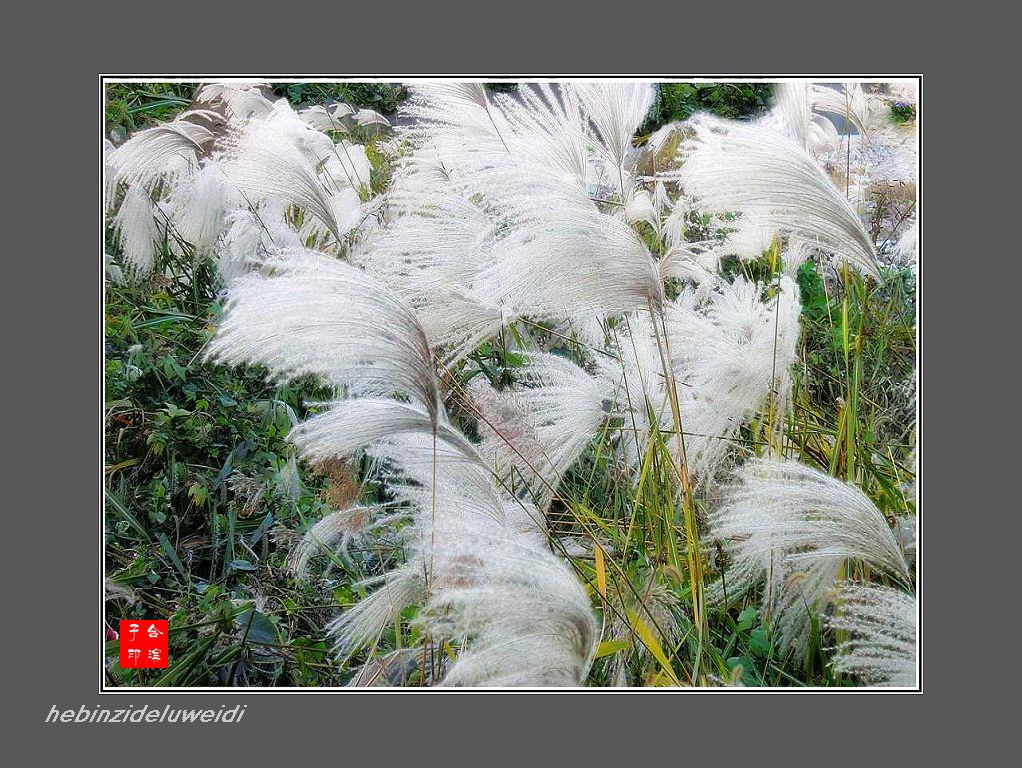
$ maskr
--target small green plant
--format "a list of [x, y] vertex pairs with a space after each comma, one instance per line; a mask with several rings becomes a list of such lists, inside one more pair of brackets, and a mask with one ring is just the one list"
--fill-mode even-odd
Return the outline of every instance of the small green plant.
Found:
[[909, 122], [915, 118], [915, 106], [907, 102], [895, 101], [890, 104], [892, 122], [898, 123], [905, 123]]

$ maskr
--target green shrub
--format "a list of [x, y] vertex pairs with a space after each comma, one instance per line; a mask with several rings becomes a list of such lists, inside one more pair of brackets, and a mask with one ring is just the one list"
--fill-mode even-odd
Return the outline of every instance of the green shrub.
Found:
[[710, 84], [688, 83], [660, 83], [657, 87], [657, 95], [646, 121], [639, 130], [640, 134], [649, 133], [669, 122], [687, 119], [697, 111], [708, 111], [723, 118], [738, 119], [749, 117], [765, 110], [771, 100], [773, 85], [768, 83], [720, 83]]
[[328, 101], [342, 101], [358, 108], [367, 108], [391, 115], [407, 96], [407, 89], [399, 83], [272, 83], [272, 89], [277, 95], [286, 97], [293, 105], [318, 104]]

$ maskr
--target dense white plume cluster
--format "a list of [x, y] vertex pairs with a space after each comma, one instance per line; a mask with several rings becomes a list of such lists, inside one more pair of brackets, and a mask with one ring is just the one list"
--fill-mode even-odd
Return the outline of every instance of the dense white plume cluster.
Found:
[[[396, 131], [397, 171], [379, 198], [365, 146], [351, 141], [352, 126], [387, 128], [381, 115], [339, 104], [295, 110], [254, 86], [206, 85], [192, 110], [171, 123], [141, 132], [106, 155], [110, 200], [125, 266], [138, 275], [154, 268], [163, 247], [216, 261], [228, 290], [225, 314], [206, 355], [214, 361], [263, 364], [274, 378], [315, 376], [335, 391], [290, 437], [308, 461], [364, 455], [387, 489], [388, 503], [337, 510], [311, 527], [292, 554], [291, 567], [304, 576], [324, 549], [346, 559], [349, 546], [386, 532], [400, 541], [401, 561], [368, 581], [372, 593], [329, 625], [339, 656], [373, 649], [401, 610], [411, 605], [432, 650], [458, 650], [422, 655], [422, 678], [445, 685], [537, 686], [578, 685], [585, 680], [602, 637], [589, 592], [546, 516], [559, 505], [562, 482], [599, 435], [607, 435], [613, 462], [627, 478], [641, 475], [652, 438], [663, 434], [681, 476], [674, 499], [680, 510], [688, 482], [724, 498], [708, 515], [709, 535], [731, 559], [710, 597], [725, 602], [762, 586], [761, 611], [785, 651], [802, 652], [820, 615], [848, 637], [837, 647], [839, 669], [870, 682], [901, 685], [915, 678], [915, 604], [909, 592], [840, 582], [867, 573], [909, 589], [914, 580], [890, 522], [859, 489], [781, 456], [792, 369], [799, 361], [802, 307], [796, 272], [808, 259], [833, 260], [879, 278], [878, 244], [828, 166], [843, 152], [856, 159], [854, 186], [876, 180], [866, 155], [887, 153], [907, 163], [907, 150], [878, 124], [876, 96], [859, 87], [781, 86], [774, 111], [747, 124], [701, 115], [635, 142], [655, 94], [651, 83], [523, 84], [515, 94], [492, 94], [480, 83], [439, 82], [413, 85], [407, 126]], [[523, 358], [511, 378], [469, 360], [481, 345]], [[766, 282], [721, 269], [722, 258], [759, 261], [766, 253], [776, 267]], [[900, 258], [916, 258], [914, 219], [889, 239]], [[646, 598], [662, 621], [671, 622], [671, 600], [652, 584]], [[738, 437], [754, 419], [769, 444], [752, 448]], [[858, 129], [855, 145], [834, 126], [835, 113]], [[609, 637], [622, 636], [628, 624], [608, 613]], [[696, 212], [711, 224], [692, 227]]]
[[255, 267], [282, 249], [310, 245], [333, 254], [343, 254], [348, 244], [347, 235], [373, 213], [371, 170], [364, 147], [349, 140], [355, 120], [346, 104], [296, 112], [285, 99], [270, 100], [269, 91], [258, 84], [209, 84], [199, 87], [193, 107], [172, 121], [141, 131], [104, 155], [107, 208], [117, 206], [117, 186], [126, 189], [113, 221], [118, 233], [124, 265], [140, 276], [151, 272], [160, 249], [191, 258], [211, 258], [219, 263], [220, 277], [225, 283]]

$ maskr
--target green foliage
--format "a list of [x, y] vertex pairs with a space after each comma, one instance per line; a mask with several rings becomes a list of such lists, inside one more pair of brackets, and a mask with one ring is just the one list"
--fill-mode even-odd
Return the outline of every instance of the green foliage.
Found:
[[105, 124], [106, 134], [122, 138], [135, 131], [172, 118], [190, 105], [195, 89], [195, 84], [145, 83], [109, 83], [105, 89]]
[[331, 101], [339, 101], [347, 103], [358, 108], [369, 108], [382, 113], [392, 114], [407, 96], [407, 89], [399, 83], [272, 83], [271, 87], [277, 95], [286, 97], [296, 107], [311, 104], [320, 104]]
[[318, 627], [327, 620], [314, 605], [322, 602], [309, 587], [293, 583], [282, 567], [288, 550], [275, 545], [277, 528], [302, 529], [303, 521], [320, 519], [328, 510], [314, 488], [292, 475], [289, 459], [293, 450], [284, 439], [294, 423], [307, 414], [303, 403], [327, 395], [310, 382], [278, 386], [267, 383], [260, 370], [229, 368], [204, 362], [200, 357], [221, 309], [208, 290], [196, 294], [187, 283], [203, 280], [201, 267], [185, 267], [183, 277], [173, 281], [159, 276], [122, 286], [108, 285], [106, 309], [106, 543], [108, 580], [133, 591], [135, 603], [108, 607], [108, 621], [115, 629], [117, 617], [169, 617], [171, 628], [171, 669], [150, 671], [118, 669], [114, 646], [106, 674], [111, 685], [337, 684], [336, 674], [319, 633], [309, 634], [310, 614]]
[[[138, 130], [171, 119], [190, 105], [196, 90], [197, 83], [108, 83], [105, 88], [105, 134], [121, 139]], [[275, 95], [285, 97], [297, 107], [329, 101], [343, 101], [357, 108], [370, 108], [386, 114], [392, 114], [407, 96], [407, 88], [397, 83], [274, 83], [270, 85]]]
[[898, 123], [905, 123], [909, 122], [915, 118], [915, 106], [909, 103], [895, 101], [890, 104], [892, 122]]
[[772, 95], [772, 85], [767, 83], [660, 83], [657, 87], [657, 95], [644, 124], [639, 130], [640, 134], [650, 133], [666, 123], [683, 120], [700, 111], [708, 111], [723, 118], [736, 119], [746, 118], [766, 110]]

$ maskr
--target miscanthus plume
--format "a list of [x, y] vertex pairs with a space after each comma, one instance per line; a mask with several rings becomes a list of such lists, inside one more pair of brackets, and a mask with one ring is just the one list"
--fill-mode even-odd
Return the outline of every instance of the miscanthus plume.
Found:
[[915, 597], [903, 591], [887, 587], [852, 583], [843, 583], [837, 593], [837, 612], [827, 620], [831, 629], [844, 632], [847, 638], [838, 643], [833, 664], [836, 670], [853, 675], [865, 682], [876, 685], [913, 686], [916, 682], [917, 614]]
[[774, 627], [783, 649], [803, 652], [809, 637], [809, 624], [825, 611], [841, 571], [859, 562], [903, 585], [910, 583], [909, 569], [897, 538], [884, 516], [858, 488], [795, 461], [764, 458], [747, 461], [736, 474], [736, 482], [728, 489], [723, 503], [710, 517], [711, 535], [725, 542], [732, 561], [713, 590], [717, 599], [739, 597], [754, 586], [765, 582], [761, 613]]

